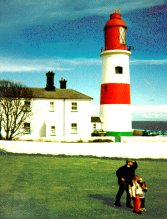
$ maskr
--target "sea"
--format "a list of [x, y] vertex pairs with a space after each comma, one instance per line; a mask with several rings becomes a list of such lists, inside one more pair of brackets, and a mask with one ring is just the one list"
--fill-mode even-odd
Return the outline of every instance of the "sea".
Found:
[[147, 130], [160, 131], [167, 131], [167, 121], [132, 121], [132, 128], [135, 129]]

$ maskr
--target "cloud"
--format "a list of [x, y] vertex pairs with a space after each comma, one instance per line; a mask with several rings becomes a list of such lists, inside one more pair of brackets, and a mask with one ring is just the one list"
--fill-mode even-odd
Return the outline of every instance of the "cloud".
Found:
[[[101, 64], [101, 59], [99, 58], [74, 58], [68, 59], [62, 58], [56, 57], [58, 58], [42, 59], [23, 59], [3, 58], [1, 56], [0, 61], [0, 72], [31, 72], [46, 71], [49, 69], [53, 69], [59, 71], [68, 71], [73, 69], [77, 66], [82, 66], [86, 65], [87, 66], [100, 66]], [[130, 61], [130, 64], [135, 65], [148, 65], [146, 64], [153, 65], [163, 65], [167, 64], [167, 59], [163, 59], [165, 60], [134, 60]]]
[[34, 59], [30, 60], [26, 59], [0, 59], [0, 72], [14, 72], [12, 73], [19, 72], [37, 72], [50, 70], [55, 69], [59, 71], [65, 71], [69, 70], [68, 68], [64, 67], [54, 60], [40, 60]]
[[138, 1], [130, 0], [125, 3], [121, 0], [115, 1], [106, 0], [102, 1], [92, 0], [93, 1], [85, 0], [74, 0], [76, 1], [66, 0], [59, 1], [51, 0], [27, 0], [29, 1], [15, 0], [10, 1], [8, 0], [0, 0], [0, 21], [1, 19], [0, 25], [1, 27], [6, 25], [8, 26], [12, 25], [17, 26], [22, 24], [22, 23], [26, 24], [43, 23], [41, 24], [47, 23], [51, 21], [54, 22], [58, 20], [65, 20], [81, 18], [89, 16], [103, 16], [107, 14], [113, 12], [111, 11], [117, 8], [121, 8], [124, 11], [128, 11], [156, 6], [164, 4], [164, 0], [152, 0], [154, 1], [142, 0]]
[[[132, 120], [135, 121], [167, 121], [167, 105], [132, 105]], [[92, 115], [97, 116], [99, 116], [100, 108], [100, 106], [96, 104], [95, 103], [92, 107]]]
[[167, 64], [167, 59], [163, 59], [159, 60], [132, 60], [129, 62], [133, 65], [148, 65], [146, 64], [153, 65], [160, 65]]
[[133, 120], [145, 120], [150, 121], [148, 120], [157, 121], [155, 120], [163, 121], [167, 121], [167, 105], [141, 105], [143, 106], [139, 105], [141, 106], [132, 106], [132, 116]]
[[[46, 71], [50, 69], [58, 71], [69, 71], [73, 69], [78, 66], [100, 66], [101, 64], [101, 59], [99, 58], [75, 58], [67, 59], [59, 57], [47, 59], [23, 59], [3, 58], [1, 56], [0, 61], [0, 72], [33, 72]], [[146, 64], [153, 65], [163, 65], [167, 64], [167, 59], [163, 59], [165, 60], [134, 60], [130, 61], [130, 64], [135, 65], [148, 65]]]
[[101, 64], [101, 60], [100, 59], [86, 58], [66, 59], [61, 58], [43, 59], [26, 59], [0, 58], [0, 72], [11, 72], [15, 73], [20, 72], [38, 72], [51, 70], [56, 71], [69, 71], [73, 69], [77, 66], [85, 66], [83, 65], [92, 66], [96, 66]]

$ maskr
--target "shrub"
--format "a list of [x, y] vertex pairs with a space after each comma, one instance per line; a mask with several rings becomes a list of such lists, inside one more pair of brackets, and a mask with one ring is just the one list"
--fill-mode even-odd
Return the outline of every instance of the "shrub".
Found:
[[4, 148], [0, 148], [0, 155], [6, 155], [7, 153], [7, 152]]
[[99, 143], [104, 142], [113, 142], [113, 140], [109, 139], [102, 139], [98, 138], [98, 139], [91, 140], [88, 142], [101, 142]]

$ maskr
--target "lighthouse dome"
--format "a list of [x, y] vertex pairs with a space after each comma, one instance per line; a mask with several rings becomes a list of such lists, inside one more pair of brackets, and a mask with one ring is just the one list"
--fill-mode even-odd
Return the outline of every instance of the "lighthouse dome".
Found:
[[126, 28], [127, 28], [126, 24], [121, 18], [121, 14], [117, 13], [114, 13], [110, 15], [110, 20], [107, 21], [105, 28], [107, 28], [113, 26], [122, 26]]
[[110, 16], [110, 20], [108, 20], [106, 24], [104, 29], [105, 33], [105, 50], [127, 50], [126, 41], [126, 31], [127, 27], [125, 22], [122, 20], [121, 15], [121, 14], [114, 12], [116, 13], [111, 14]]

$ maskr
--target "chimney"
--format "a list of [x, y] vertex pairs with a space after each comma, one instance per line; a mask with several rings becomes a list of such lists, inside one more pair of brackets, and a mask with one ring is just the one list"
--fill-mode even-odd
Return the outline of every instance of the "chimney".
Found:
[[60, 89], [66, 89], [66, 86], [67, 80], [66, 80], [63, 78], [61, 78], [60, 82], [59, 80], [60, 84]]
[[56, 74], [51, 71], [50, 70], [47, 74], [46, 72], [47, 81], [45, 90], [46, 89], [47, 91], [51, 91], [55, 90], [54, 81], [54, 75]]

